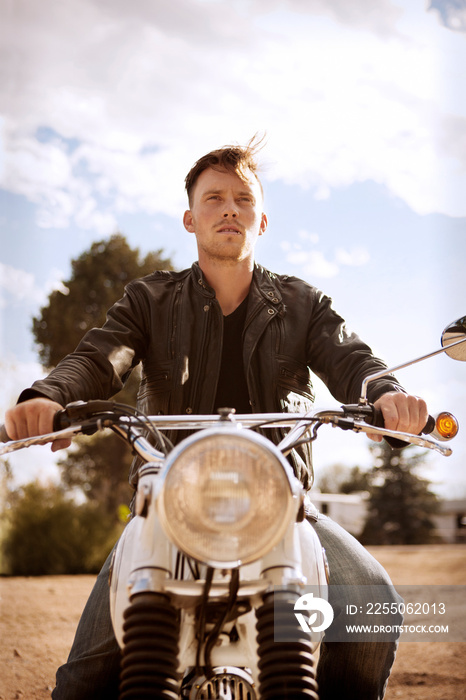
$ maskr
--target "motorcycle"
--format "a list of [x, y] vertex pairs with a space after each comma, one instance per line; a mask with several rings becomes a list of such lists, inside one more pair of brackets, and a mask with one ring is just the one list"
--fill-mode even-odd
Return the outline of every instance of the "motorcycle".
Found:
[[[227, 699], [258, 700], [319, 697], [315, 674], [319, 645], [334, 616], [328, 601], [329, 572], [325, 552], [311, 523], [313, 507], [285, 457], [299, 444], [315, 441], [322, 425], [385, 437], [396, 448], [411, 443], [447, 456], [453, 451], [443, 443], [458, 434], [458, 422], [448, 411], [431, 418], [420, 436], [384, 428], [382, 417], [366, 399], [370, 381], [445, 351], [452, 359], [466, 360], [466, 316], [445, 328], [439, 350], [365, 378], [359, 403], [301, 414], [236, 414], [230, 408], [221, 409], [217, 416], [146, 416], [131, 407], [109, 401], [73, 402], [55, 415], [54, 433], [4, 443], [0, 455], [29, 446], [109, 428], [129, 444], [141, 463], [133, 514], [114, 551], [109, 582], [112, 624], [121, 650], [120, 700], [148, 697], [181, 700]], [[266, 437], [267, 430], [279, 427], [290, 429], [277, 446]], [[190, 431], [174, 448], [165, 435], [166, 430]], [[311, 586], [313, 594], [302, 595]]]

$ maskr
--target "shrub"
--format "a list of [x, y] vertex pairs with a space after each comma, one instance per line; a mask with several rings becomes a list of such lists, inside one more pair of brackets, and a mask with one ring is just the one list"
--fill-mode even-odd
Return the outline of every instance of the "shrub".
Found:
[[9, 503], [9, 526], [3, 542], [3, 550], [7, 572], [13, 575], [41, 575], [94, 573], [98, 571], [120, 533], [123, 526], [114, 526], [114, 519], [104, 512], [95, 504], [90, 503], [78, 504], [68, 497], [58, 485], [45, 486], [33, 481], [10, 494]]

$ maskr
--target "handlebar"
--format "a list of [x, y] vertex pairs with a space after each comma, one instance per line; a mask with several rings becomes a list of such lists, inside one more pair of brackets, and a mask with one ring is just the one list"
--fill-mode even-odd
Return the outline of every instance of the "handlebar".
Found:
[[[446, 456], [452, 453], [451, 449], [438, 444], [435, 440], [396, 431], [387, 430], [384, 426], [382, 412], [369, 404], [356, 404], [344, 405], [339, 409], [335, 409], [298, 414], [275, 413], [234, 415], [234, 411], [222, 410], [220, 415], [188, 416], [145, 416], [133, 408], [108, 401], [95, 400], [86, 402], [73, 402], [55, 414], [53, 426], [54, 432], [47, 435], [9, 442], [4, 426], [0, 426], [0, 440], [8, 443], [0, 449], [0, 455], [35, 444], [41, 444], [82, 434], [91, 434], [108, 427], [125, 439], [144, 460], [152, 459], [161, 460], [164, 456], [163, 451], [156, 450], [144, 436], [140, 429], [145, 429], [160, 437], [163, 430], [197, 430], [233, 421], [245, 428], [292, 428], [278, 446], [285, 456], [297, 445], [315, 440], [317, 429], [324, 424], [331, 424], [342, 429], [381, 435], [395, 448], [405, 447], [409, 443], [436, 450]], [[436, 429], [436, 420], [431, 415], [422, 433], [428, 435]], [[440, 440], [449, 438], [441, 437], [435, 435]], [[457, 423], [453, 416], [447, 414]]]

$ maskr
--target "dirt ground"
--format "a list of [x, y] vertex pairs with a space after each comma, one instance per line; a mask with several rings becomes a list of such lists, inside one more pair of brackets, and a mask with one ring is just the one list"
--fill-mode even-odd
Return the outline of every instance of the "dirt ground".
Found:
[[[50, 696], [53, 687], [56, 667], [65, 661], [81, 611], [93, 584], [94, 576], [57, 576], [50, 577], [0, 578], [0, 700], [41, 700]], [[385, 700], [466, 700], [466, 643], [405, 643], [400, 644]], [[369, 549], [388, 570], [395, 584], [466, 584], [466, 545], [436, 545], [419, 547], [374, 547]]]

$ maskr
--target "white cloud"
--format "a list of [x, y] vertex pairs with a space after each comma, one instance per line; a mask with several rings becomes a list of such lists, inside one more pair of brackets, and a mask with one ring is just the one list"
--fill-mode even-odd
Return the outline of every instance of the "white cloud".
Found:
[[[35, 275], [24, 270], [10, 266], [0, 262], [0, 292], [6, 293], [13, 302], [24, 302], [31, 304], [35, 307], [45, 302], [46, 297], [54, 290], [59, 290], [66, 294], [68, 291], [63, 284], [63, 273], [55, 268], [52, 268], [49, 272], [48, 278], [42, 288], [37, 285]], [[0, 299], [0, 307], [5, 305], [5, 299]]]
[[54, 192], [60, 191], [67, 185], [71, 175], [71, 165], [67, 156], [58, 143], [40, 143], [33, 138], [20, 138], [9, 140], [5, 163], [5, 185], [15, 191], [22, 187], [22, 194], [28, 195], [32, 198], [37, 196], [37, 182], [42, 183], [42, 189], [44, 193], [48, 190]]
[[[454, 216], [466, 216], [466, 104], [463, 90], [448, 83], [464, 78], [465, 47], [461, 36], [440, 27], [434, 15], [406, 0], [361, 0], [349, 3], [342, 0], [290, 0], [284, 3], [256, 0], [248, 4], [178, 0], [172, 3], [72, 0], [63, 4], [18, 0], [0, 29], [8, 60], [4, 62], [0, 98], [5, 118], [5, 168], [3, 186], [39, 205], [38, 222], [43, 227], [66, 227], [71, 221], [104, 235], [116, 230], [119, 213], [141, 211], [178, 215], [184, 205], [183, 176], [199, 154], [224, 143], [246, 141], [255, 131], [266, 130], [269, 136], [266, 176], [308, 188], [314, 198], [327, 199], [333, 190], [369, 179], [384, 184], [418, 213], [442, 212]], [[57, 137], [37, 139], [38, 129], [53, 129]]]
[[[37, 289], [35, 283], [35, 279], [34, 275], [23, 270], [6, 265], [0, 262], [0, 290], [7, 293], [16, 300], [20, 301], [27, 300], [35, 300], [37, 295]], [[0, 306], [4, 306], [6, 302], [0, 297]]]
[[10, 123], [7, 131], [8, 135], [2, 182], [4, 188], [17, 194], [21, 194], [38, 205], [36, 219], [38, 226], [42, 228], [66, 228], [73, 218], [79, 226], [85, 229], [92, 228], [99, 233], [106, 234], [114, 232], [117, 226], [115, 216], [110, 212], [99, 211], [98, 203], [93, 193], [99, 194], [99, 188], [93, 186], [86, 177], [79, 175], [79, 168], [88, 165], [69, 152], [65, 142], [56, 137], [47, 142], [40, 142], [33, 136], [22, 136], [15, 133], [14, 127]]
[[309, 241], [310, 243], [317, 244], [319, 241], [319, 236], [318, 234], [313, 232], [309, 232], [304, 229], [302, 229], [298, 231], [298, 238], [305, 241]]
[[340, 265], [353, 266], [362, 266], [367, 264], [370, 260], [370, 255], [368, 250], [364, 248], [359, 247], [349, 251], [342, 248], [337, 248], [335, 256], [337, 261]]
[[[312, 279], [317, 278], [331, 278], [337, 276], [340, 272], [342, 266], [362, 266], [366, 264], [370, 261], [370, 255], [367, 249], [360, 247], [350, 250], [340, 248], [336, 248], [333, 260], [328, 259], [322, 251], [305, 249], [298, 243], [291, 244], [289, 241], [283, 241], [280, 246], [285, 253], [285, 258], [288, 263], [295, 265], [300, 268], [300, 274], [306, 278]], [[311, 242], [318, 242], [318, 236], [315, 234], [315, 239]]]
[[330, 278], [336, 276], [339, 271], [339, 266], [335, 263], [327, 260], [321, 251], [307, 251], [301, 250], [288, 253], [286, 257], [287, 262], [299, 266], [302, 272], [301, 274], [306, 278]]
[[69, 294], [69, 288], [63, 284], [64, 275], [63, 271], [56, 268], [51, 268], [48, 275], [47, 279], [44, 285], [43, 292], [46, 297], [53, 291], [60, 291], [62, 294], [67, 295]]
[[21, 391], [25, 388], [30, 386], [34, 380], [44, 378], [44, 372], [39, 363], [33, 362], [24, 363], [10, 362], [0, 360], [0, 369], [2, 376], [2, 391], [0, 395], [0, 415], [3, 416], [6, 409], [15, 403]]
[[[401, 9], [389, 0], [353, 0], [349, 2], [345, 0], [286, 0], [281, 5], [295, 12], [310, 15], [321, 15], [330, 17], [343, 25], [365, 29], [376, 33], [385, 36], [396, 32], [396, 23], [402, 13]], [[278, 4], [267, 0], [256, 0], [256, 6], [261, 7], [268, 12]]]
[[[15, 337], [22, 348], [26, 339], [30, 343], [29, 334], [31, 317], [37, 313], [41, 306], [45, 304], [48, 296], [53, 290], [58, 290], [65, 294], [69, 291], [63, 284], [63, 273], [55, 268], [50, 268], [45, 283], [41, 285], [38, 284], [35, 275], [25, 270], [13, 267], [0, 262], [0, 354], [5, 364], [11, 353], [7, 349]], [[11, 378], [9, 372], [7, 376], [3, 374], [1, 391], [5, 391]]]

